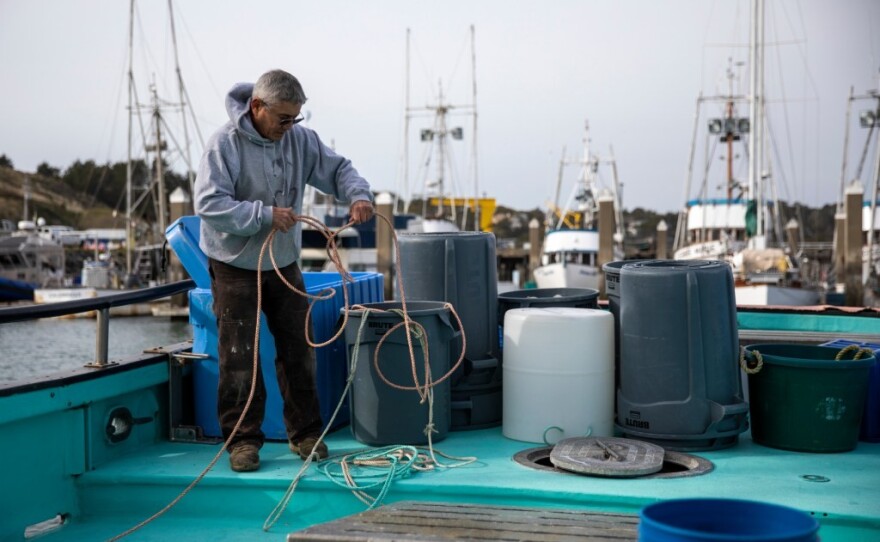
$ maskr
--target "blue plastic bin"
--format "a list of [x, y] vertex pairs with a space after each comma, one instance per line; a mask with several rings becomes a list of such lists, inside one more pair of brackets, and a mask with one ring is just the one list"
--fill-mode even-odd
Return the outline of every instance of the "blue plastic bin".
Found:
[[174, 251], [186, 271], [196, 284], [197, 288], [210, 289], [211, 283], [208, 265], [208, 257], [199, 249], [200, 229], [200, 219], [196, 216], [183, 216], [167, 227], [165, 232], [166, 238], [170, 246]]
[[[190, 322], [193, 327], [194, 343], [193, 352], [208, 354], [208, 359], [195, 362], [193, 368], [196, 424], [202, 427], [204, 434], [211, 437], [222, 437], [216, 413], [218, 373], [217, 333], [216, 320], [212, 308], [211, 282], [207, 256], [199, 249], [200, 219], [196, 216], [183, 216], [166, 228], [166, 238], [187, 272], [196, 284], [197, 288], [189, 292]], [[347, 375], [345, 338], [341, 337], [327, 346], [316, 349], [316, 380], [321, 413], [325, 426], [342, 395]], [[303, 272], [307, 293], [316, 294], [327, 288], [335, 289], [336, 295], [327, 301], [318, 301], [312, 312], [312, 329], [315, 342], [324, 342], [334, 334], [340, 309], [344, 306], [341, 277], [338, 273], [324, 272]], [[265, 416], [262, 428], [268, 439], [287, 440], [282, 415], [282, 401], [275, 376], [274, 361], [276, 355], [273, 337], [262, 317], [260, 335], [260, 355], [267, 395]], [[350, 273], [355, 281], [348, 287], [350, 304], [376, 303], [384, 301], [384, 283], [382, 274], [369, 272]], [[334, 428], [347, 424], [350, 419], [349, 409], [343, 406], [334, 423]]]
[[[195, 361], [193, 365], [193, 374], [195, 422], [208, 437], [222, 437], [217, 414], [218, 359], [216, 319], [212, 308], [213, 300], [211, 290], [198, 288], [190, 291], [190, 317], [194, 338], [193, 352], [208, 354], [208, 359]], [[326, 347], [316, 348], [316, 379], [321, 415], [326, 427], [338, 402], [342, 398], [348, 371], [344, 335]], [[329, 287], [338, 293], [327, 301], [317, 301], [312, 313], [312, 325], [314, 342], [324, 342], [335, 333], [340, 310], [344, 305], [341, 276], [337, 273], [321, 272], [303, 272], [308, 293], [315, 294]], [[262, 429], [267, 439], [287, 440], [282, 414], [283, 404], [275, 375], [274, 361], [276, 353], [273, 339], [263, 316], [261, 320], [260, 341], [260, 357], [267, 395], [265, 416]], [[350, 304], [383, 302], [383, 276], [377, 272], [352, 273], [355, 282], [348, 285]], [[347, 404], [341, 408], [333, 425], [333, 429], [346, 425], [351, 420]]]
[[640, 512], [639, 536], [638, 541], [644, 542], [818, 542], [819, 523], [807, 513], [785, 506], [748, 500], [705, 498], [667, 500], [647, 506]]
[[[869, 371], [868, 391], [859, 434], [859, 440], [870, 442], [880, 442], [880, 363], [876, 363]], [[820, 345], [831, 347], [842, 348], [853, 345], [872, 350], [880, 360], [880, 344], [839, 339]], [[847, 359], [852, 359], [849, 355]]]

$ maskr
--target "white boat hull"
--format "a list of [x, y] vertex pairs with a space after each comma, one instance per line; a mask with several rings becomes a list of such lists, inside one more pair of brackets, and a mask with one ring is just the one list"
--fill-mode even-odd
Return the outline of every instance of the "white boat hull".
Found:
[[582, 288], [599, 289], [600, 271], [597, 267], [580, 264], [559, 262], [541, 266], [535, 269], [534, 278], [538, 288]]
[[811, 289], [780, 286], [763, 284], [735, 286], [735, 297], [737, 306], [810, 306], [819, 304], [819, 292]]

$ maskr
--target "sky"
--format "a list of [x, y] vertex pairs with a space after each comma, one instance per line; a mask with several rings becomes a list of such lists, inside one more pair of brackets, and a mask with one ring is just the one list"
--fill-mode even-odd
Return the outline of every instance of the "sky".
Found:
[[[255, 80], [262, 72], [279, 67], [299, 77], [308, 96], [307, 125], [352, 162], [374, 189], [416, 195], [438, 177], [438, 150], [419, 141], [419, 131], [430, 126], [433, 117], [410, 117], [408, 146], [404, 144], [407, 73], [407, 28], [410, 32], [409, 91], [410, 107], [437, 106], [441, 88], [445, 104], [453, 106], [446, 125], [463, 128], [461, 141], [448, 141], [443, 185], [452, 195], [495, 197], [499, 205], [527, 210], [565, 202], [579, 174], [576, 164], [559, 168], [562, 156], [575, 163], [582, 152], [585, 121], [589, 122], [591, 152], [616, 164], [624, 208], [675, 211], [696, 194], [704, 178], [710, 197], [724, 182], [724, 157], [705, 135], [707, 119], [721, 115], [721, 102], [705, 103], [695, 123], [697, 95], [748, 94], [749, 3], [744, 0], [497, 0], [281, 1], [179, 0], [173, 3], [181, 74], [198, 127], [189, 125], [192, 162], [197, 165], [204, 140], [228, 119], [223, 104], [226, 91], [237, 82]], [[122, 0], [0, 0], [0, 149], [20, 171], [34, 171], [42, 161], [63, 169], [76, 160], [123, 162], [127, 157], [129, 2]], [[869, 100], [856, 101], [849, 124], [845, 120], [850, 87], [862, 95], [880, 85], [880, 2], [873, 0], [768, 0], [766, 10], [765, 79], [773, 162], [768, 165], [782, 199], [815, 206], [838, 201], [846, 134], [849, 138], [846, 179], [854, 178], [868, 131], [858, 127], [858, 112], [877, 105]], [[149, 0], [135, 3], [132, 70], [139, 103], [149, 104], [151, 81], [163, 103], [179, 103], [167, 1]], [[163, 113], [179, 149], [184, 145], [179, 111], [169, 106]], [[176, 149], [167, 157], [175, 170], [185, 171], [185, 153]], [[860, 177], [870, 186], [874, 149], [870, 149]], [[474, 103], [472, 73], [476, 74], [477, 135], [468, 107]], [[694, 140], [694, 172], [690, 193], [684, 193]], [[606, 162], [597, 174], [609, 186], [613, 174]], [[475, 71], [471, 62], [471, 25], [474, 29]], [[741, 180], [746, 169], [738, 164], [734, 175]], [[744, 103], [736, 114], [748, 116]], [[142, 143], [135, 137], [136, 157]]]

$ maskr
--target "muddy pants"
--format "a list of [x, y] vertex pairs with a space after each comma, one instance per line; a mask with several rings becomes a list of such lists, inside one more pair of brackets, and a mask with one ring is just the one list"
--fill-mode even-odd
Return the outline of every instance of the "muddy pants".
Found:
[[[274, 270], [262, 271], [262, 309], [276, 346], [275, 371], [284, 405], [283, 418], [289, 440], [297, 441], [308, 435], [319, 435], [322, 426], [315, 382], [315, 358], [313, 349], [306, 343], [304, 333], [305, 317], [308, 306], [306, 298], [292, 291], [283, 283]], [[242, 269], [211, 259], [210, 270], [212, 281], [213, 310], [217, 320], [219, 341], [218, 346], [219, 365], [218, 416], [224, 439], [229, 437], [245, 406], [251, 386], [254, 361], [254, 339], [257, 320], [257, 271]], [[252, 441], [260, 446], [264, 442], [264, 435], [261, 428], [264, 417], [266, 393], [261, 369], [258, 365], [256, 388], [252, 403], [231, 445], [241, 441]], [[286, 280], [301, 291], [305, 291], [302, 274], [294, 262], [281, 270]], [[269, 336], [260, 336], [261, 341], [269, 340]]]

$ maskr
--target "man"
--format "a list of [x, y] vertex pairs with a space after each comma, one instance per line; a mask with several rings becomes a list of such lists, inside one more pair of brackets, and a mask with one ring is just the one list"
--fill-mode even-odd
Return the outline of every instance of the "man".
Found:
[[[225, 98], [230, 120], [212, 136], [206, 147], [195, 183], [195, 211], [201, 217], [200, 247], [209, 258], [214, 312], [217, 319], [219, 342], [218, 418], [225, 438], [229, 438], [244, 409], [252, 383], [254, 333], [257, 322], [257, 269], [260, 250], [271, 230], [278, 230], [273, 241], [274, 258], [284, 277], [301, 291], [305, 291], [302, 275], [296, 263], [301, 248], [301, 224], [294, 219], [301, 211], [305, 183], [351, 204], [350, 215], [357, 224], [369, 220], [373, 216], [372, 196], [367, 181], [358, 174], [349, 161], [326, 147], [314, 131], [299, 125], [306, 97], [297, 78], [283, 71], [277, 69], [263, 74], [255, 84], [236, 84]], [[305, 340], [304, 329], [307, 300], [289, 289], [274, 272], [267, 248], [262, 265], [262, 309], [276, 344], [275, 370], [283, 401], [283, 417], [291, 450], [305, 459], [314, 451], [319, 460], [329, 454], [325, 444], [316, 445], [322, 427], [315, 381], [314, 353]], [[229, 447], [231, 469], [242, 473], [259, 469], [259, 451], [265, 439], [262, 428], [266, 394], [260, 369], [253, 401]]]

